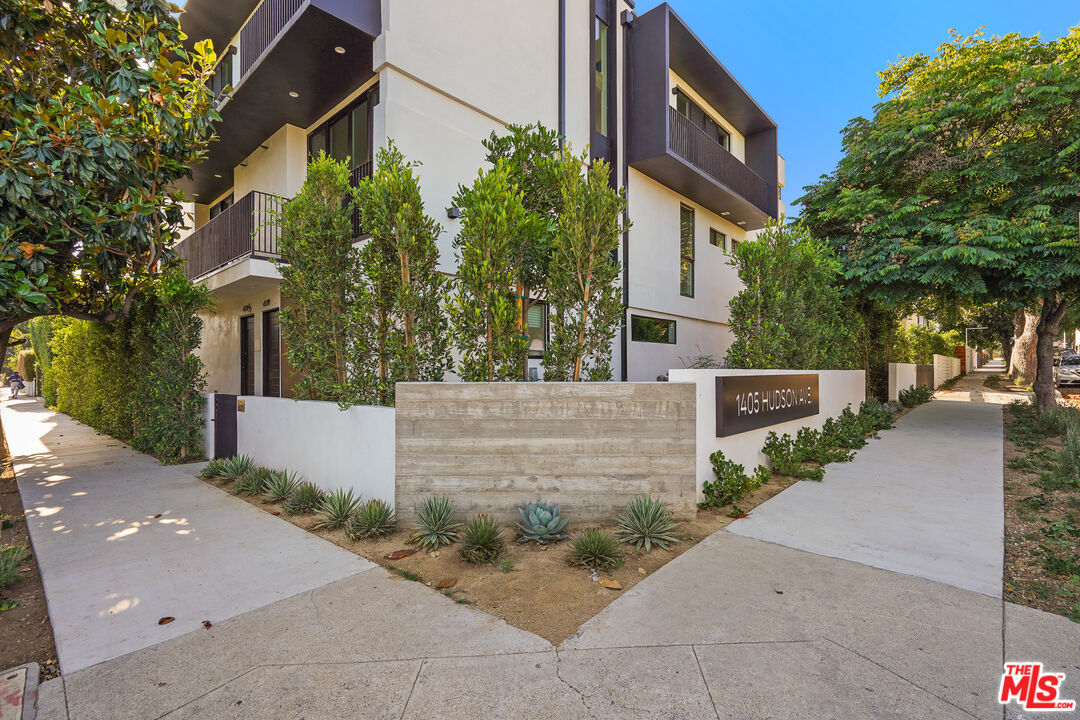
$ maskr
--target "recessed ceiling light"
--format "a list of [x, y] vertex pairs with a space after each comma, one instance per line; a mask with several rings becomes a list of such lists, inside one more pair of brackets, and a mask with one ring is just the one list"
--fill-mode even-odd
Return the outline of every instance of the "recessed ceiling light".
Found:
[[217, 178], [222, 178], [222, 174], [218, 173], [214, 173], [214, 177]]
[[299, 97], [299, 93], [295, 91], [291, 91], [288, 93], [290, 97], [294, 98], [298, 98]]
[[736, 224], [741, 225], [745, 225], [746, 223], [746, 221], [740, 221]]
[[199, 197], [199, 194], [194, 192], [193, 197]]
[[344, 47], [340, 46], [336, 46], [334, 49], [335, 52], [339, 54], [345, 54], [346, 51]]
[[726, 211], [721, 213], [722, 216], [726, 216], [730, 215], [730, 211]]

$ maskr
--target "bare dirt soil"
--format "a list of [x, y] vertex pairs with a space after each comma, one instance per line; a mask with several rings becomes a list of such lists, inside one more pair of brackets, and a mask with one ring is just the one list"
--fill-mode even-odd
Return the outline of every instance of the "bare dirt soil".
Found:
[[[511, 625], [536, 634], [558, 645], [618, 596], [621, 591], [609, 589], [590, 579], [591, 571], [568, 565], [569, 541], [545, 544], [516, 542], [513, 527], [503, 527], [505, 549], [501, 560], [489, 565], [468, 564], [460, 558], [458, 545], [445, 546], [434, 552], [418, 551], [409, 557], [393, 560], [384, 557], [395, 550], [416, 549], [407, 542], [412, 531], [404, 526], [385, 538], [355, 541], [346, 537], [344, 530], [315, 530], [317, 515], [290, 516], [281, 512], [281, 507], [247, 495], [237, 495], [253, 504], [390, 570], [406, 581], [412, 580], [433, 587], [453, 581], [451, 586], [436, 590], [457, 603], [472, 605], [507, 621]], [[626, 590], [731, 521], [731, 506], [698, 511], [696, 519], [679, 525], [682, 541], [665, 549], [655, 547], [647, 553], [624, 544], [627, 555], [619, 566], [599, 575], [616, 581]], [[771, 481], [737, 503], [746, 512], [798, 481], [793, 478], [774, 475]], [[614, 524], [574, 523], [571, 516], [569, 534], [592, 528], [616, 529]]]
[[[13, 609], [0, 610], [0, 670], [30, 662], [37, 662], [41, 667], [41, 681], [55, 677], [59, 674], [55, 645], [39, 571], [35, 558], [31, 557], [20, 569], [21, 580], [9, 588], [0, 588], [0, 609], [15, 602]], [[24, 516], [24, 510], [18, 490], [6, 441], [0, 426], [0, 525], [11, 525], [0, 530], [0, 547], [10, 545], [31, 547]]]
[[[1080, 566], [1080, 488], [1069, 487], [1050, 478], [1057, 454], [1062, 448], [1062, 439], [1042, 432], [1014, 409], [1006, 406], [1004, 451], [1005, 549], [1004, 595], [1006, 600], [1045, 611], [1058, 613], [1080, 623], [1080, 575], [1074, 571], [1047, 568], [1047, 549], [1064, 560], [1072, 559], [1073, 569]], [[986, 384], [1001, 392], [1015, 392], [1019, 400], [1027, 397], [1025, 390], [1002, 377]]]

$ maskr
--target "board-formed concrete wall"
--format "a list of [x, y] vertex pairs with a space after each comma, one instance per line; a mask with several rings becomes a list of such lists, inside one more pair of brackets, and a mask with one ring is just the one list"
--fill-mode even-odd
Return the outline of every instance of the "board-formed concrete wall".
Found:
[[[860, 370], [802, 370], [672, 369], [669, 374], [670, 384], [685, 384], [694, 389], [697, 396], [697, 437], [696, 460], [697, 485], [699, 490], [705, 482], [715, 479], [709, 456], [717, 450], [722, 450], [727, 458], [743, 465], [749, 474], [757, 464], [769, 464], [769, 459], [760, 452], [769, 432], [774, 430], [779, 436], [786, 433], [794, 436], [802, 426], [820, 429], [827, 418], [837, 416], [849, 405], [856, 413], [865, 398], [865, 372]], [[819, 414], [723, 437], [716, 437], [715, 377], [722, 376], [786, 375], [787, 374], [818, 374], [819, 384]]]
[[521, 520], [515, 507], [541, 499], [560, 504], [573, 522], [611, 519], [635, 496], [646, 494], [664, 499], [677, 517], [688, 518], [696, 512], [695, 445], [696, 392], [693, 385], [665, 383], [402, 383], [397, 386], [396, 413], [396, 508], [401, 519], [412, 519], [417, 504], [430, 495], [450, 496], [465, 519], [483, 511], [501, 522]]

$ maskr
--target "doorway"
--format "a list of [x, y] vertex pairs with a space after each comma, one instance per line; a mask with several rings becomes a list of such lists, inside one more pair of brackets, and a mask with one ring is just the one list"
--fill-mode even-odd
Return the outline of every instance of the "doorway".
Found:
[[240, 395], [255, 395], [255, 369], [254, 365], [255, 351], [255, 320], [254, 315], [249, 315], [240, 318]]
[[281, 397], [280, 387], [281, 373], [280, 339], [279, 313], [278, 308], [263, 312], [262, 321], [263, 389], [263, 395], [270, 397]]

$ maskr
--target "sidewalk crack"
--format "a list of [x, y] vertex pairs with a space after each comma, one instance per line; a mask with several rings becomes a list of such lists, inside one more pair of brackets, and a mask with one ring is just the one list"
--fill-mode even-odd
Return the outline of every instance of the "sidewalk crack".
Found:
[[595, 718], [585, 699], [584, 693], [574, 685], [561, 675], [561, 665], [562, 659], [559, 649], [556, 648], [554, 651], [556, 659], [556, 675], [557, 679], [576, 693], [583, 707], [590, 718]]
[[704, 685], [706, 688], [711, 703], [718, 720], [721, 719], [708, 683], [696, 651], [696, 645], [691, 644], [691, 649]]
[[403, 720], [407, 711], [408, 706], [410, 702], [420, 675], [427, 659], [422, 659], [419, 665], [411, 687], [410, 692], [403, 707], [402, 711], [399, 717], [399, 720]]

